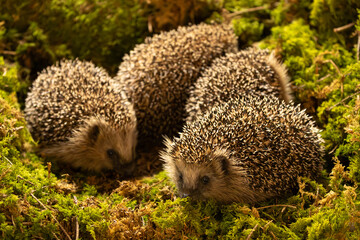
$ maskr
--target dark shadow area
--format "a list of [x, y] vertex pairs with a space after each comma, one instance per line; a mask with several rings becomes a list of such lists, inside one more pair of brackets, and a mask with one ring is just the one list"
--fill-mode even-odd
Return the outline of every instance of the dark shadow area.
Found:
[[76, 169], [71, 167], [67, 164], [44, 158], [44, 166], [47, 162], [51, 162], [51, 172], [55, 174], [60, 180], [65, 178], [67, 182], [72, 184], [76, 186], [76, 191], [81, 192], [85, 185], [94, 185], [99, 193], [110, 193], [115, 189], [119, 187], [119, 182], [124, 180], [133, 181], [138, 180], [144, 177], [149, 177], [162, 171], [162, 162], [159, 158], [159, 152], [162, 147], [154, 147], [150, 149], [143, 150], [137, 154], [137, 162], [136, 167], [133, 174], [129, 177], [125, 177], [113, 171], [105, 171], [99, 172], [89, 171], [85, 171], [81, 169]]

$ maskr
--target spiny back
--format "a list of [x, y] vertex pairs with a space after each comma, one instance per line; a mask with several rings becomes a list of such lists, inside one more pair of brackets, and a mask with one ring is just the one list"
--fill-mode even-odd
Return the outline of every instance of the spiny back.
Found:
[[313, 177], [318, 176], [322, 168], [322, 162], [323, 150], [321, 145], [322, 140], [319, 134], [319, 130], [315, 127], [314, 122], [306, 113], [293, 103], [287, 104], [273, 97], [246, 96], [242, 94], [240, 97], [231, 99], [226, 103], [222, 103], [207, 112], [204, 116], [191, 123], [187, 123], [179, 137], [174, 139], [171, 155], [173, 159], [180, 159], [188, 164], [203, 164], [210, 160], [209, 153], [218, 149], [224, 149], [230, 153], [229, 157], [237, 159], [233, 164], [246, 170], [246, 175], [249, 181], [250, 186], [258, 191], [279, 193], [296, 186], [297, 176], [304, 176]]
[[201, 76], [196, 82], [191, 90], [190, 95], [186, 105], [187, 115], [187, 121], [193, 121], [198, 116], [202, 115], [213, 106], [219, 103], [229, 101], [227, 100], [242, 93], [250, 95], [263, 96], [271, 95], [281, 99], [290, 100], [290, 90], [281, 86], [287, 85], [288, 81], [286, 71], [283, 66], [270, 56], [267, 50], [259, 50], [252, 48], [247, 49], [236, 53], [229, 53], [224, 56], [217, 59], [203, 72]]
[[185, 115], [184, 107], [189, 93], [189, 89], [198, 77], [201, 71], [212, 62], [212, 60], [228, 52], [234, 51], [237, 45], [236, 38], [231, 28], [224, 25], [212, 25], [201, 24], [185, 27], [180, 27], [176, 30], [162, 33], [146, 39], [145, 43], [138, 45], [130, 54], [125, 56], [121, 64], [116, 78], [120, 85], [124, 85], [129, 97], [133, 103], [138, 121], [138, 126], [140, 138], [145, 137], [153, 138], [151, 140], [160, 140], [163, 134], [173, 135], [179, 131]]
[[26, 102], [25, 115], [30, 129], [35, 139], [44, 144], [50, 144], [60, 141], [64, 141], [71, 135], [72, 131], [78, 127], [91, 117], [101, 117], [116, 128], [121, 127], [127, 124], [132, 125], [136, 124], [135, 114], [132, 106], [126, 97], [124, 92], [114, 88], [111, 79], [104, 69], [100, 68], [89, 62], [82, 62], [78, 60], [63, 60], [57, 64], [49, 67], [41, 72], [33, 84], [32, 88], [28, 95]]

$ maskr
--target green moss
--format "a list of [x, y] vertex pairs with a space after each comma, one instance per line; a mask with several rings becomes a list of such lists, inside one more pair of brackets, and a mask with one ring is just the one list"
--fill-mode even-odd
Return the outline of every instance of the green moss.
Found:
[[[306, 69], [312, 65], [315, 58], [319, 53], [315, 39], [315, 32], [311, 30], [309, 26], [305, 24], [304, 20], [299, 19], [286, 26], [279, 26], [272, 28], [272, 34], [270, 38], [262, 42], [261, 47], [264, 48], [276, 49], [283, 60], [285, 65], [288, 67], [292, 83], [299, 85], [304, 83], [313, 82], [312, 75], [306, 73]], [[306, 87], [311, 88], [311, 85]]]
[[2, 158], [17, 159], [22, 151], [26, 150], [33, 141], [30, 134], [26, 128], [26, 124], [24, 120], [20, 111], [18, 101], [17, 103], [16, 91], [20, 89], [20, 85], [17, 79], [17, 69], [16, 67], [5, 64], [3, 59], [0, 55], [0, 107], [0, 144], [1, 148], [0, 150]]
[[246, 46], [261, 39], [261, 38], [263, 31], [264, 25], [255, 20], [252, 20], [248, 18], [239, 18], [241, 19], [236, 19], [232, 22], [235, 34], [240, 37], [239, 40], [240, 41]]
[[[230, 16], [225, 16], [226, 19], [231, 16], [232, 20], [231, 24], [232, 24], [235, 33], [238, 37], [239, 45], [241, 48], [245, 48], [255, 42], [259, 41], [269, 30], [273, 26], [273, 22], [271, 18], [269, 9], [271, 5], [273, 5], [275, 1], [270, 0], [248, 1], [241, 1], [227, 0], [223, 2], [223, 6], [226, 10], [230, 12]], [[237, 16], [232, 14], [244, 11], [248, 9], [257, 8], [260, 7], [264, 7], [264, 9], [252, 12], [251, 11], [247, 13], [245, 12]], [[212, 16], [216, 18], [216, 15]]]
[[145, 16], [146, 9], [140, 8], [144, 5], [140, 1], [118, 0], [105, 1], [97, 0], [93, 1], [71, 0], [63, 1], [55, 0], [39, 2], [16, 0], [10, 2], [1, 0], [0, 21], [3, 25], [1, 32], [4, 48], [9, 51], [16, 51], [15, 57], [10, 60], [16, 60], [26, 69], [30, 69], [30, 78], [34, 79], [38, 71], [64, 57], [76, 57], [89, 60], [108, 69], [111, 73], [115, 73], [123, 55], [144, 39], [147, 31], [147, 20]]
[[354, 123], [355, 114], [354, 110], [356, 99], [356, 95], [359, 86], [358, 75], [359, 66], [355, 59], [355, 55], [353, 51], [347, 49], [339, 43], [334, 43], [332, 39], [327, 43], [321, 44], [316, 41], [318, 37], [319, 33], [311, 29], [303, 20], [300, 19], [286, 26], [273, 28], [271, 37], [262, 43], [262, 47], [268, 47], [274, 49], [281, 57], [288, 68], [291, 79], [293, 85], [298, 86], [295, 89], [295, 94], [297, 101], [301, 102], [308, 112], [316, 116], [320, 126], [325, 130], [321, 133], [325, 141], [325, 147], [328, 152], [335, 152], [335, 155], [340, 157], [347, 166], [346, 161], [350, 161], [352, 175], [357, 174], [358, 164], [356, 156], [357, 142], [350, 139], [354, 139], [352, 135], [348, 136], [350, 122]]
[[205, 202], [192, 202], [188, 199], [177, 199], [174, 201], [167, 201], [160, 203], [151, 216], [151, 218], [159, 227], [177, 232], [194, 239], [202, 238], [206, 236], [208, 238], [233, 239], [239, 239], [246, 238], [252, 233], [253, 238], [272, 239], [274, 235], [278, 238], [288, 238], [297, 239], [296, 235], [287, 228], [279, 223], [275, 224], [273, 221], [266, 218], [260, 218], [259, 214], [257, 210], [241, 204], [221, 205], [211, 201]]
[[331, 190], [324, 195], [324, 190], [319, 190], [319, 186], [315, 183], [313, 183], [313, 189], [309, 191], [300, 190], [302, 196], [310, 196], [307, 201], [308, 203], [314, 202], [306, 209], [300, 211], [297, 220], [290, 225], [290, 229], [303, 239], [348, 239], [350, 236], [353, 240], [360, 236], [358, 230], [359, 219], [358, 215], [360, 210], [359, 202], [355, 188], [348, 186], [342, 184], [349, 179], [348, 172], [344, 171], [344, 168], [338, 161], [331, 174], [330, 181], [330, 186], [334, 191]]
[[360, 8], [360, 4], [359, 1], [353, 0], [340, 1], [326, 0], [314, 0], [312, 4], [310, 15], [310, 20], [311, 25], [317, 28], [320, 34], [321, 40], [328, 41], [334, 41], [330, 38], [334, 38], [335, 41], [339, 41], [344, 44], [346, 43], [346, 39], [351, 40], [345, 35], [350, 33], [347, 31], [343, 32], [339, 32], [335, 33], [333, 30], [334, 28], [341, 27], [347, 24], [354, 22], [357, 17], [357, 9]]
[[[20, 87], [20, 85], [17, 79], [17, 69], [14, 67], [6, 66], [4, 60], [2, 56], [0, 56], [0, 69], [1, 73], [0, 80], [0, 87], [1, 91], [6, 91], [4, 92], [10, 93], [14, 92], [19, 91]], [[5, 94], [2, 94], [2, 97], [5, 97]]]
[[[339, 197], [335, 199], [332, 206], [326, 206], [320, 209], [319, 212], [310, 218], [298, 220], [297, 224], [293, 224], [299, 227], [301, 221], [303, 222], [302, 227], [306, 226], [307, 238], [310, 239], [357, 239], [360, 235], [358, 217], [359, 211], [360, 201], [352, 202], [351, 203], [347, 201], [347, 195], [352, 194], [349, 192], [355, 193], [354, 189], [348, 187], [348, 190], [344, 191]], [[356, 199], [356, 194], [351, 196], [352, 200]]]
[[[59, 223], [63, 224], [71, 219], [78, 209], [79, 221], [83, 224], [81, 229], [91, 234], [96, 230], [98, 232], [104, 232], [108, 223], [103, 217], [109, 207], [102, 202], [98, 209], [90, 207], [83, 208], [75, 207], [72, 197], [56, 192], [56, 187], [59, 181], [53, 174], [49, 173], [47, 167], [44, 167], [42, 160], [32, 153], [27, 153], [34, 143], [25, 125], [25, 121], [19, 109], [16, 98], [13, 91], [18, 89], [15, 68], [7, 65], [2, 61], [0, 65], [0, 85], [1, 95], [0, 100], [1, 104], [0, 119], [0, 149], [1, 153], [0, 172], [0, 212], [2, 212], [1, 218], [0, 235], [5, 239], [18, 239], [39, 237], [47, 239], [54, 238], [54, 235], [62, 235], [59, 227]], [[97, 192], [93, 188], [89, 187], [84, 190], [84, 197]], [[52, 210], [56, 208], [59, 212]], [[54, 219], [58, 219], [58, 223]]]

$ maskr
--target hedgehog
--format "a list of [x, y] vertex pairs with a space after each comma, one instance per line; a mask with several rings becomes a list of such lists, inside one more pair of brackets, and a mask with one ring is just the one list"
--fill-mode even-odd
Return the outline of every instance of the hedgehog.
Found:
[[46, 157], [52, 158], [76, 168], [91, 171], [113, 170], [125, 175], [131, 174], [135, 166], [135, 149], [137, 141], [136, 119], [135, 112], [125, 93], [114, 86], [113, 80], [103, 68], [96, 67], [92, 62], [76, 60], [63, 60], [43, 70], [34, 82], [31, 90], [28, 94], [25, 104], [25, 116], [30, 131], [35, 140], [39, 141], [39, 151]]
[[176, 134], [180, 131], [184, 121], [185, 115], [185, 106], [189, 93], [189, 88], [199, 76], [201, 71], [210, 64], [212, 60], [223, 55], [228, 52], [233, 52], [237, 50], [237, 40], [233, 31], [229, 26], [223, 25], [208, 25], [203, 23], [198, 25], [192, 25], [161, 33], [145, 40], [145, 43], [137, 45], [128, 55], [125, 55], [115, 78], [119, 85], [124, 87], [130, 100], [134, 105], [138, 123], [139, 140], [146, 145], [146, 142], [155, 143], [161, 143], [163, 139], [163, 135], [172, 136]]
[[234, 53], [229, 53], [224, 56], [214, 60], [210, 67], [204, 71], [191, 89], [189, 97], [185, 108], [187, 113], [186, 121], [193, 121], [215, 105], [220, 102], [225, 102], [232, 97], [236, 96], [240, 93], [245, 93], [251, 95], [257, 95], [261, 96], [272, 95], [287, 102], [291, 101], [291, 91], [289, 87], [289, 78], [285, 67], [277, 61], [273, 54], [269, 54], [268, 50], [262, 50], [254, 48], [250, 48]]
[[172, 139], [166, 138], [165, 143], [166, 147], [161, 153], [161, 158], [164, 162], [164, 167], [168, 175], [175, 184], [181, 197], [189, 196], [196, 200], [212, 199], [224, 203], [239, 202], [253, 204], [272, 197], [277, 197], [295, 191], [297, 187], [297, 179], [302, 176], [316, 179], [321, 171], [323, 163], [323, 155], [322, 140], [312, 118], [297, 106], [291, 102], [287, 104], [273, 96], [256, 96], [244, 94], [237, 96], [212, 108], [202, 117], [192, 122], [187, 122], [179, 136]]

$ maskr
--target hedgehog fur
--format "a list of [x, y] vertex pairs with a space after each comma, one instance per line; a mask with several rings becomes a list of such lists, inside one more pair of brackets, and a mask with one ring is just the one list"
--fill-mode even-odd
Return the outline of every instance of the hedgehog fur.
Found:
[[145, 40], [145, 43], [137, 45], [134, 50], [124, 57], [123, 61], [120, 65], [116, 79], [120, 85], [124, 85], [130, 100], [133, 102], [138, 122], [139, 141], [161, 142], [163, 135], [171, 136], [180, 131], [184, 121], [185, 115], [185, 106], [189, 93], [189, 88], [199, 76], [201, 71], [211, 63], [213, 59], [223, 55], [227, 52], [231, 52], [237, 50], [237, 41], [232, 29], [228, 26], [224, 25], [208, 25], [203, 23], [201, 24], [184, 27], [180, 27], [176, 30], [161, 33]]
[[250, 48], [234, 53], [229, 53], [224, 56], [214, 60], [210, 67], [207, 68], [191, 89], [189, 98], [186, 105], [187, 116], [186, 121], [192, 121], [202, 115], [213, 106], [220, 102], [224, 102], [240, 93], [245, 93], [249, 95], [256, 95], [263, 96], [272, 95], [288, 102], [291, 100], [291, 92], [289, 86], [289, 79], [285, 67], [277, 61], [273, 54], [269, 54], [268, 50], [262, 50], [254, 48]]
[[219, 104], [206, 113], [203, 117], [187, 123], [184, 127], [183, 132], [172, 140], [166, 139], [166, 148], [161, 154], [166, 171], [179, 190], [180, 196], [190, 196], [195, 199], [202, 200], [211, 198], [223, 203], [236, 202], [253, 203], [284, 194], [297, 188], [297, 179], [301, 176], [316, 178], [321, 171], [323, 162], [322, 140], [311, 118], [302, 110], [291, 102], [287, 104], [272, 96], [254, 96], [241, 94], [238, 98], [231, 99], [226, 103]]
[[51, 157], [77, 168], [88, 170], [99, 171], [103, 169], [117, 170], [119, 173], [130, 174], [134, 168], [135, 164], [134, 158], [137, 135], [135, 111], [123, 92], [114, 87], [114, 83], [105, 70], [89, 62], [74, 60], [64, 60], [43, 70], [34, 82], [31, 90], [28, 94], [25, 105], [25, 116], [30, 130], [33, 136], [39, 143], [40, 151], [46, 156]]

